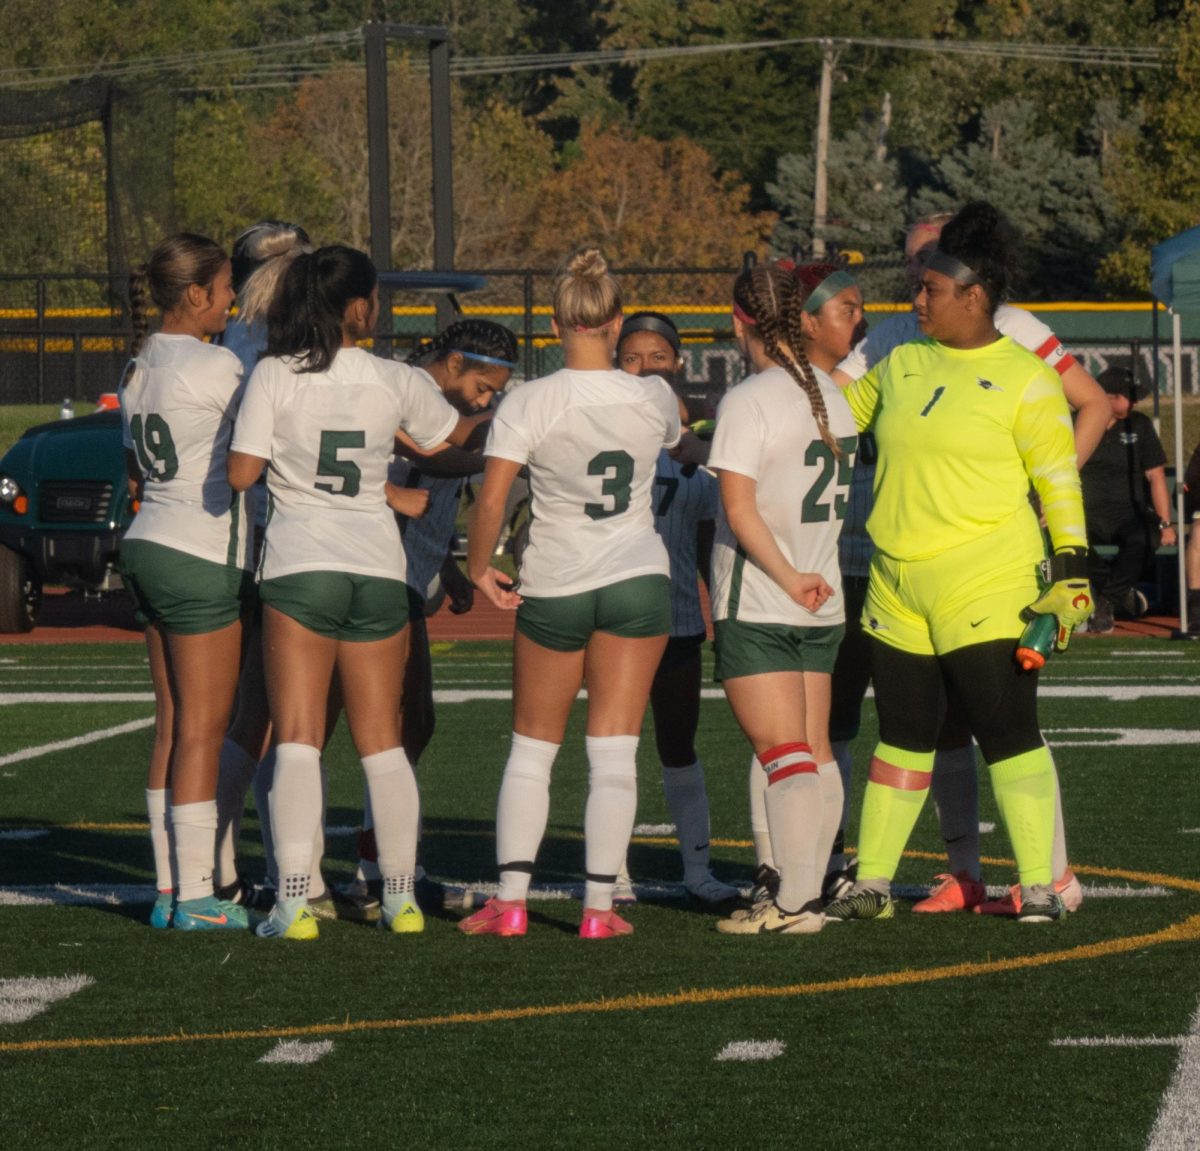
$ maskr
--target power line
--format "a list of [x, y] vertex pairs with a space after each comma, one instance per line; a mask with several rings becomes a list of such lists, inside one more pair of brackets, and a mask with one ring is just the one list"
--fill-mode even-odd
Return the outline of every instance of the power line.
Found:
[[[830, 45], [835, 49], [860, 48], [1083, 65], [1147, 69], [1160, 69], [1170, 53], [1168, 49], [1131, 45], [1088, 46], [1069, 44], [913, 39], [804, 37], [772, 40], [555, 53], [533, 53], [453, 58], [450, 74], [463, 78], [580, 68], [643, 64], [661, 60], [698, 58], [733, 53], [776, 51]], [[123, 78], [167, 74], [192, 76], [222, 65], [233, 71], [244, 65], [245, 70], [229, 78], [228, 88], [288, 85], [329, 66], [328, 58], [314, 59], [312, 53], [361, 46], [361, 28], [254, 46], [141, 58], [92, 66], [54, 65], [30, 69], [0, 69], [0, 88], [29, 88], [96, 77]], [[424, 71], [428, 64], [419, 57], [412, 62], [415, 71]], [[292, 63], [278, 62], [279, 57], [301, 56]]]

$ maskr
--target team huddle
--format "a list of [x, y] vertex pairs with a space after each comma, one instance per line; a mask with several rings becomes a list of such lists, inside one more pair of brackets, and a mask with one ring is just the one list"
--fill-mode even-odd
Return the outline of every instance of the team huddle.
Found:
[[[514, 615], [512, 740], [496, 806], [497, 894], [458, 921], [463, 934], [523, 935], [539, 846], [547, 828], [551, 773], [576, 696], [586, 686], [585, 889], [579, 936], [599, 940], [633, 933], [618, 907], [634, 897], [625, 862], [636, 816], [638, 744], [648, 704], [689, 896], [720, 910], [723, 934], [814, 934], [833, 922], [894, 916], [891, 882], [928, 791], [933, 790], [951, 869], [916, 912], [975, 911], [1048, 924], [1078, 907], [1082, 892], [1068, 865], [1057, 775], [1037, 722], [1037, 674], [1013, 658], [1023, 628], [1047, 615], [1061, 650], [1092, 609], [1078, 466], [1097, 442], [1105, 395], [1038, 322], [1008, 306], [1017, 238], [992, 206], [979, 202], [909, 232], [913, 316], [865, 333], [861, 289], [840, 266], [783, 262], [748, 267], [732, 285], [732, 330], [751, 373], [723, 397], [710, 443], [685, 427], [680, 336], [669, 317], [650, 311], [626, 316], [619, 287], [595, 248], [574, 252], [554, 284], [553, 321], [565, 367], [509, 387], [518, 351], [511, 331], [484, 320], [460, 320], [402, 363], [363, 350], [379, 319], [378, 276], [366, 255], [338, 244], [314, 250], [299, 227], [267, 221], [240, 236], [231, 261], [215, 242], [188, 233], [163, 240], [131, 285], [136, 347], [120, 391], [131, 485], [141, 505], [122, 547], [122, 574], [143, 619], [158, 713], [146, 796], [158, 889], [151, 925], [189, 931], [250, 927], [262, 938], [316, 939], [320, 915], [332, 911], [406, 934], [424, 930], [423, 906], [453, 898], [419, 867], [420, 803], [414, 767], [434, 732], [427, 618], [441, 594], [465, 611], [475, 591]], [[711, 873], [705, 772], [695, 746], [705, 633], [697, 574], [709, 583], [717, 679], [750, 746], [749, 798], [757, 867], [749, 899]], [[365, 777], [357, 879], [332, 893], [323, 880], [324, 746], [343, 709]], [[980, 876], [975, 745], [985, 760], [1020, 875], [1005, 899], [988, 901]], [[852, 860], [845, 852], [852, 743], [869, 681], [880, 721]], [[268, 884], [251, 888], [235, 866], [240, 816], [252, 786], [263, 828]], [[531, 514], [515, 580], [492, 562], [520, 485], [528, 485]], [[451, 552], [462, 482], [479, 472], [464, 580]], [[146, 295], [163, 314], [159, 331], [146, 335]]]

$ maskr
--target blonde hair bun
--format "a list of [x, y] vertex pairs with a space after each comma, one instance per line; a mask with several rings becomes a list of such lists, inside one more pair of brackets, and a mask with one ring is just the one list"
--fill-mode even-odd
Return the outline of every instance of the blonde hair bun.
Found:
[[553, 302], [554, 316], [560, 328], [565, 331], [586, 331], [600, 328], [616, 317], [622, 310], [621, 292], [616, 280], [609, 274], [607, 261], [597, 247], [582, 246], [568, 257], [555, 283]]

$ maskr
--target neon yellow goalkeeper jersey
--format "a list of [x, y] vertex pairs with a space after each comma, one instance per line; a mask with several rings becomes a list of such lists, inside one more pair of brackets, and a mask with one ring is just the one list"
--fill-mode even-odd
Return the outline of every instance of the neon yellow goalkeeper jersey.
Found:
[[1086, 545], [1083, 509], [1070, 414], [1058, 376], [1039, 359], [1006, 336], [983, 348], [955, 350], [926, 337], [900, 346], [846, 390], [859, 430], [873, 429], [878, 445], [875, 504], [866, 526], [877, 548], [898, 560], [924, 559], [984, 535], [1026, 507], [1030, 481], [1038, 493], [1054, 548]]

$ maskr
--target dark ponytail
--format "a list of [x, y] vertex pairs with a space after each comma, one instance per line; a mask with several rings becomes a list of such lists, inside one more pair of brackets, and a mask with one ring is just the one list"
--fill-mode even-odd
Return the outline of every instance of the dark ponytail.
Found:
[[286, 272], [278, 293], [267, 310], [268, 332], [267, 355], [296, 357], [300, 362], [298, 371], [320, 372], [328, 369], [342, 346], [342, 323], [347, 305], [354, 299], [370, 299], [377, 282], [375, 266], [364, 252], [341, 245], [331, 245], [296, 257]]

